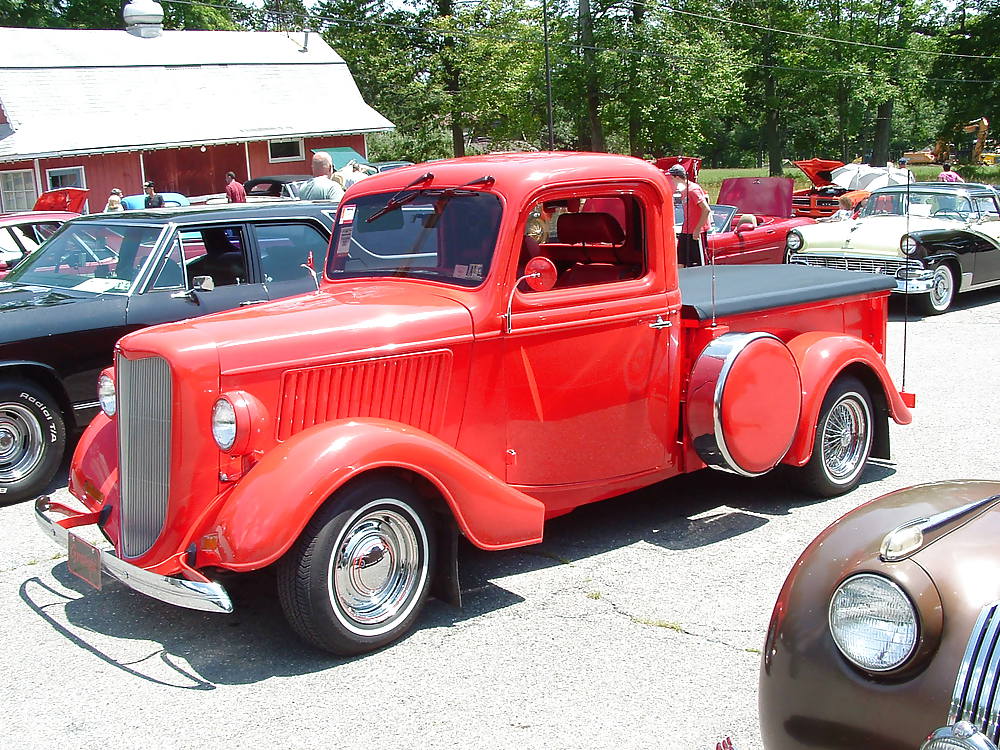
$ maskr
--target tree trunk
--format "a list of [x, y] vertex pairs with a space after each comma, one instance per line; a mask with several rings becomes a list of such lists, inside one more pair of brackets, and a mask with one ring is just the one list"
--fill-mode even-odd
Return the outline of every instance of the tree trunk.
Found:
[[888, 158], [891, 132], [891, 124], [894, 102], [890, 99], [879, 104], [877, 111], [872, 157], [870, 163], [874, 166], [885, 166]]
[[765, 81], [765, 112], [764, 137], [768, 158], [769, 176], [782, 176], [782, 152], [779, 132], [780, 114], [775, 101], [775, 82], [772, 74], [767, 71]]
[[[639, 90], [638, 80], [639, 80], [638, 70], [641, 60], [634, 58], [628, 66], [629, 75], [628, 88], [629, 115], [628, 124], [629, 151], [632, 156], [643, 158], [645, 154], [645, 148], [642, 139], [642, 115], [640, 105], [642, 94]], [[633, 49], [640, 49], [644, 19], [645, 5], [640, 2], [634, 2], [632, 6], [633, 42]]]
[[[442, 63], [444, 82], [449, 94], [451, 128], [454, 157], [460, 157], [465, 156], [465, 142], [460, 103], [460, 76], [458, 68], [455, 62], [455, 39], [450, 35], [446, 35], [443, 40]], [[443, 18], [450, 17], [452, 13], [452, 0], [438, 0], [438, 15]]]
[[590, 7], [590, 0], [579, 0], [580, 29], [583, 52], [585, 83], [585, 93], [589, 130], [589, 145], [591, 150], [601, 152], [605, 151], [603, 129], [601, 124], [599, 110], [600, 100], [598, 75], [594, 45], [593, 23]]

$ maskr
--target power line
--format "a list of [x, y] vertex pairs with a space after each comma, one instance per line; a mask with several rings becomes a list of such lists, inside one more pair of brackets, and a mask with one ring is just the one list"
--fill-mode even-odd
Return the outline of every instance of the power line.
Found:
[[651, 5], [632, 0], [632, 4], [662, 9], [678, 14], [716, 22], [750, 28], [761, 31], [772, 32], [796, 37], [862, 47], [909, 54], [928, 55], [955, 58], [989, 60], [1000, 60], [1000, 57], [987, 55], [975, 55], [912, 49], [897, 46], [881, 45], [794, 31], [745, 22], [678, 9], [663, 3]]
[[[361, 27], [375, 27], [406, 31], [418, 31], [429, 34], [445, 36], [458, 36], [476, 39], [511, 41], [541, 46], [543, 41], [524, 37], [456, 29], [440, 29], [424, 26], [355, 19], [341, 16], [326, 16], [268, 9], [246, 8], [246, 12], [252, 15], [269, 15], [314, 21], [338, 22]], [[567, 42], [549, 42], [550, 46], [579, 51], [587, 50], [642, 57], [651, 57], [676, 62], [695, 62], [699, 60], [710, 60], [710, 56], [685, 53], [674, 54], [621, 47], [605, 47]], [[747, 62], [739, 62], [740, 67], [816, 74], [826, 77], [840, 77], [859, 78], [859, 73], [855, 71], [840, 71]], [[243, 8], [200, 0], [162, 0], [166, 3], [214, 8], [229, 11], [245, 11]], [[926, 78], [927, 81], [946, 83], [995, 84], [997, 80], [968, 79]], [[671, 10], [664, 5], [651, 6]], [[792, 32], [784, 32], [801, 36], [810, 36]], [[727, 21], [704, 16], [712, 20]], [[753, 25], [732, 21], [740, 25]], [[691, 15], [702, 15], [679, 11]], [[819, 39], [827, 39], [823, 37], [809, 37]], [[947, 54], [927, 52], [925, 54]], [[901, 48], [887, 48], [905, 51]], [[1000, 59], [991, 57], [983, 59]]]

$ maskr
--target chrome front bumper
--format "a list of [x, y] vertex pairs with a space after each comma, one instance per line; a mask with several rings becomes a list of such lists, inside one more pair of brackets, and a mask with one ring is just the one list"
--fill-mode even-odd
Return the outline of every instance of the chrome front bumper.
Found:
[[[896, 278], [896, 287], [895, 292], [905, 294], [924, 294], [930, 292], [934, 285], [934, 280], [933, 271], [921, 272], [916, 278], [902, 279]], [[923, 277], [926, 273], [926, 278]]]
[[[203, 611], [226, 613], [231, 613], [233, 608], [229, 595], [223, 587], [217, 583], [208, 581], [197, 581], [156, 574], [122, 560], [111, 550], [99, 550], [101, 571], [138, 592], [172, 605]], [[45, 495], [35, 500], [35, 518], [41, 529], [65, 549], [69, 547], [69, 528], [80, 524], [71, 522], [85, 515], [53, 502]], [[66, 526], [46, 516], [49, 511], [62, 513], [70, 523]]]

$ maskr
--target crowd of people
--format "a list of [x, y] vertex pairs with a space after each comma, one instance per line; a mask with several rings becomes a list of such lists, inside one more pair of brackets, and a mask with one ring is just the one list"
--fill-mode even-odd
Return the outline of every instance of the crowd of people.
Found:
[[[360, 180], [377, 172], [373, 167], [352, 160], [340, 170], [334, 171], [332, 159], [328, 153], [320, 151], [313, 155], [311, 164], [312, 176], [299, 190], [299, 198], [303, 200], [340, 200], [347, 189]], [[225, 194], [227, 203], [247, 203], [247, 195], [243, 183], [238, 180], [235, 172], [229, 170], [225, 176]], [[164, 206], [164, 197], [156, 191], [155, 184], [152, 180], [146, 180], [143, 185], [145, 195], [144, 208], [158, 208]], [[104, 209], [105, 212], [117, 212], [127, 210], [123, 200], [123, 191], [116, 187], [111, 190]]]

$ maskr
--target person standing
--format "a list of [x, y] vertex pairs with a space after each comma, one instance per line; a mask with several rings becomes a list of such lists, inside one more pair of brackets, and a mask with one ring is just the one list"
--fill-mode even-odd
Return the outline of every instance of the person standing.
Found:
[[344, 193], [344, 188], [331, 178], [333, 167], [331, 158], [328, 153], [321, 151], [313, 155], [311, 166], [313, 177], [310, 181], [306, 182], [299, 191], [299, 198], [303, 200], [326, 200], [339, 201]]
[[711, 215], [711, 210], [707, 194], [698, 184], [690, 180], [684, 167], [680, 164], [674, 164], [666, 171], [673, 183], [675, 192], [675, 201], [679, 200], [683, 210], [683, 223], [677, 237], [677, 248], [678, 264], [682, 266], [703, 265], [704, 233]]
[[942, 171], [938, 177], [938, 181], [955, 183], [964, 182], [964, 179], [958, 174], [951, 169], [951, 164], [947, 162], [942, 164]]
[[243, 184], [237, 180], [234, 172], [230, 171], [225, 174], [226, 185], [225, 189], [228, 203], [247, 203], [246, 194]]
[[119, 212], [124, 211], [124, 207], [122, 204], [122, 190], [118, 188], [112, 188], [103, 212]]
[[146, 195], [144, 202], [145, 208], [160, 208], [164, 206], [164, 200], [162, 196], [155, 191], [155, 187], [152, 180], [144, 182], [144, 191]]

